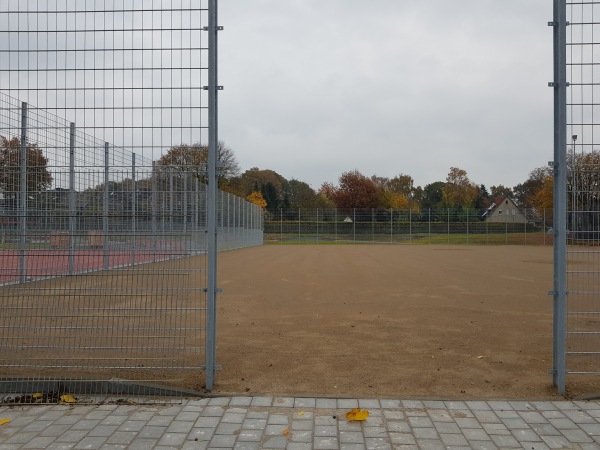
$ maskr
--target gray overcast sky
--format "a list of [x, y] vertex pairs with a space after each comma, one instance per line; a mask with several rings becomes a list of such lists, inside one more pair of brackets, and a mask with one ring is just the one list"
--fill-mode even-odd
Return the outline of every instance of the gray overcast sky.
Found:
[[341, 172], [357, 169], [366, 175], [394, 176], [400, 173], [411, 174], [419, 186], [445, 179], [451, 165], [465, 169], [476, 184], [513, 186], [527, 179], [528, 172], [552, 159], [553, 93], [546, 83], [552, 80], [552, 29], [546, 25], [552, 18], [552, 0], [220, 0], [218, 22], [226, 28], [219, 36], [219, 78], [225, 89], [220, 96], [220, 137], [234, 150], [243, 168], [272, 169], [286, 177], [306, 181], [317, 190], [323, 181], [336, 182]]

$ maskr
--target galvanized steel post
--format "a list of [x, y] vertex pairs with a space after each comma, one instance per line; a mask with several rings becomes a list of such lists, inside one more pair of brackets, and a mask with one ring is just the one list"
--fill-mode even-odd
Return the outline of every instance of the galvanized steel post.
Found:
[[194, 201], [194, 225], [193, 230], [197, 233], [199, 229], [199, 197], [200, 193], [199, 188], [199, 182], [198, 178], [194, 177], [194, 196], [193, 194]]
[[554, 174], [554, 216], [553, 220], [554, 246], [554, 271], [553, 275], [554, 283], [552, 294], [554, 298], [554, 322], [553, 367], [552, 371], [554, 384], [560, 394], [565, 394], [566, 376], [566, 337], [567, 287], [566, 272], [567, 248], [566, 239], [567, 227], [566, 223], [567, 207], [567, 169], [566, 156], [567, 134], [567, 52], [567, 35], [566, 31], [567, 19], [566, 0], [554, 0], [554, 19], [549, 25], [553, 26], [554, 36], [554, 80], [551, 84], [554, 89], [554, 159], [551, 163]]
[[450, 208], [448, 208], [447, 211], [447, 241], [449, 245], [450, 243]]
[[188, 187], [188, 175], [184, 173], [183, 182], [183, 190], [182, 209], [183, 207], [182, 216], [182, 231], [184, 234], [187, 233], [188, 209], [188, 191], [187, 193]]
[[103, 201], [103, 265], [104, 269], [108, 269], [109, 263], [108, 247], [109, 243], [109, 203], [109, 143], [105, 141], [104, 152], [104, 178]]
[[412, 208], [409, 207], [409, 241], [412, 242]]
[[70, 149], [69, 170], [69, 192], [68, 196], [69, 222], [69, 250], [68, 273], [73, 275], [74, 271], [74, 247], [75, 245], [76, 219], [75, 178], [75, 123], [70, 123], [69, 144]]
[[428, 234], [429, 238], [428, 243], [429, 245], [431, 242], [431, 208], [428, 208]]
[[208, 225], [207, 229], [208, 239], [207, 309], [206, 342], [206, 390], [212, 390], [214, 382], [216, 365], [216, 307], [217, 285], [217, 213], [216, 209], [217, 197], [217, 179], [216, 175], [218, 136], [218, 95], [217, 44], [219, 27], [217, 10], [218, 0], [209, 0], [208, 5], [208, 99], [209, 130], [208, 179]]
[[[158, 187], [157, 178], [156, 163], [154, 160], [152, 163], [152, 182], [151, 205], [151, 235], [153, 262], [156, 262], [157, 252], [157, 213], [158, 209], [157, 192]], [[162, 231], [164, 234], [164, 228]]]
[[20, 282], [23, 283], [26, 281], [26, 245], [27, 223], [27, 126], [28, 104], [22, 101], [21, 116], [20, 156], [20, 173], [19, 196], [19, 230], [20, 234], [19, 238]]
[[169, 165], [169, 232], [173, 234], [174, 228], [173, 230], [174, 212], [174, 186], [173, 167]]
[[137, 193], [136, 190], [136, 154], [132, 152], [132, 177], [131, 200], [131, 230], [132, 234], [131, 247], [131, 263], [135, 265], [136, 245], [136, 209], [137, 211], [136, 202]]

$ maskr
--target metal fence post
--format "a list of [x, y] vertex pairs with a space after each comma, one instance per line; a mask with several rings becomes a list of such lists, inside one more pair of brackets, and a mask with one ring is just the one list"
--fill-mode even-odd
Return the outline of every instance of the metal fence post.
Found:
[[337, 208], [338, 207], [334, 208], [335, 213], [334, 211], [335, 230], [335, 241], [337, 244], [338, 236], [338, 226], [337, 228], [338, 222], [338, 215]]
[[70, 123], [69, 142], [70, 151], [69, 156], [69, 192], [68, 196], [69, 224], [69, 249], [68, 272], [71, 276], [74, 272], [74, 246], [75, 248], [76, 217], [75, 208], [76, 210], [75, 199], [75, 123]]
[[187, 184], [188, 178], [187, 174], [184, 174], [183, 181], [183, 195], [182, 204], [183, 202], [182, 208], [183, 206], [182, 219], [183, 223], [182, 228], [183, 233], [187, 233], [187, 227], [188, 213], [187, 209], [188, 195], [187, 189], [188, 185]]
[[353, 241], [356, 242], [356, 208], [353, 208]]
[[393, 243], [393, 208], [390, 208], [390, 243]]
[[20, 283], [25, 283], [27, 276], [26, 263], [26, 247], [27, 225], [27, 126], [28, 106], [26, 102], [22, 102], [21, 115], [21, 130], [19, 154], [20, 158], [20, 172], [19, 195], [19, 226], [20, 230], [19, 245]]
[[450, 243], [450, 208], [448, 208], [447, 211], [447, 241], [449, 245]]
[[567, 43], [567, 19], [566, 0], [554, 0], [554, 16], [553, 20], [554, 48], [554, 159], [553, 163], [554, 169], [554, 262], [553, 285], [554, 309], [553, 358], [553, 382], [560, 394], [564, 394], [566, 385], [566, 316], [567, 288], [566, 271], [567, 249], [566, 238], [567, 226], [566, 222], [567, 206], [567, 164], [566, 160], [567, 130], [567, 55], [566, 51]]
[[137, 195], [136, 190], [136, 154], [132, 152], [132, 167], [131, 208], [131, 229], [132, 233], [131, 248], [131, 263], [135, 265], [136, 239], [136, 199]]
[[469, 211], [467, 208], [466, 215], [466, 228], [467, 240], [467, 244], [469, 244]]
[[217, 10], [218, 0], [208, 0], [208, 83], [209, 97], [208, 101], [209, 129], [208, 176], [208, 250], [207, 285], [207, 319], [206, 342], [206, 390], [213, 389], [216, 365], [216, 307], [217, 285], [217, 213], [216, 209], [217, 195], [217, 179], [216, 175], [218, 144], [218, 98], [217, 61], [217, 36], [219, 31]]
[[372, 240], [374, 243], [375, 239], [375, 223], [374, 212], [374, 208], [371, 208], [372, 224]]
[[527, 245], [527, 222], [528, 224], [527, 217], [527, 208], [524, 208], [525, 226], [524, 225], [525, 235], [524, 237], [525, 245]]
[[511, 233], [514, 235], [516, 229], [515, 222], [515, 216], [516, 218], [515, 210], [512, 210], [511, 213], [512, 220], [511, 229]]
[[156, 161], [152, 161], [152, 178], [151, 185], [152, 183], [151, 200], [151, 238], [152, 246], [153, 262], [156, 262], [157, 256], [157, 240], [156, 238], [157, 230], [157, 182]]
[[194, 177], [194, 225], [193, 230], [198, 233], [199, 225], [199, 182], [198, 178]]
[[428, 242], [430, 245], [431, 241], [431, 208], [428, 208], [428, 230], [429, 238]]
[[108, 269], [109, 265], [109, 256], [108, 252], [109, 238], [109, 166], [109, 143], [105, 141], [104, 152], [104, 178], [103, 201], [103, 265], [104, 269]]
[[169, 166], [169, 230], [172, 234], [173, 230], [173, 223], [174, 217], [173, 219], [174, 209], [174, 185], [173, 168]]
[[409, 206], [409, 242], [412, 242], [412, 210]]
[[165, 217], [166, 215], [164, 212], [165, 207], [167, 200], [166, 191], [165, 193], [164, 187], [162, 191], [161, 189], [161, 232], [164, 233], [166, 229]]
[[317, 245], [319, 242], [319, 210], [320, 209], [316, 208], [316, 235]]

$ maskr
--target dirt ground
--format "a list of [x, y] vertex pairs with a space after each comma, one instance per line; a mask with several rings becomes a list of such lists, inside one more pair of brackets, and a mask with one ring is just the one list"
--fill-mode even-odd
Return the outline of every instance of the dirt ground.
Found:
[[[299, 246], [271, 245], [224, 253], [219, 256], [219, 285], [224, 290], [218, 301], [217, 360], [224, 367], [218, 374], [214, 393], [240, 393], [258, 395], [330, 396], [469, 399], [482, 398], [540, 399], [556, 397], [548, 371], [552, 366], [552, 302], [547, 293], [552, 287], [552, 247], [513, 246], [307, 245]], [[570, 382], [570, 393], [574, 395], [600, 390], [590, 381]]]

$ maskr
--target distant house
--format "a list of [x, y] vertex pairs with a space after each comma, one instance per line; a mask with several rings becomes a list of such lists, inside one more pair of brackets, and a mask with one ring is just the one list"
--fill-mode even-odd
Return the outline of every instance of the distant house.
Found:
[[503, 223], [526, 223], [528, 222], [527, 218], [512, 199], [505, 197], [498, 197], [482, 215], [481, 219], [488, 222]]

